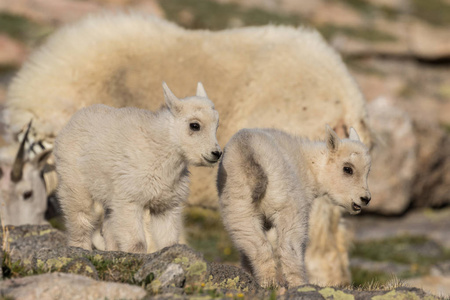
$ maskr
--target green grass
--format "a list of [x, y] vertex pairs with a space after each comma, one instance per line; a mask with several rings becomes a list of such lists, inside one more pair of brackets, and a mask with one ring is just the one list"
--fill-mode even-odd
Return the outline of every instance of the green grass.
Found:
[[450, 123], [442, 123], [440, 124], [441, 128], [443, 128], [446, 133], [450, 134]]
[[337, 26], [329, 24], [318, 26], [318, 30], [323, 34], [326, 39], [329, 39], [336, 34], [339, 33], [362, 40], [373, 42], [392, 42], [397, 40], [397, 38], [389, 33], [380, 31], [372, 28], [361, 28], [341, 26]]
[[390, 20], [394, 20], [401, 14], [396, 9], [385, 5], [378, 5], [370, 2], [366, 0], [327, 0], [330, 2], [335, 1], [339, 1], [349, 7], [361, 14], [364, 14], [365, 17], [376, 17], [380, 16]]
[[450, 4], [447, 3], [441, 0], [411, 0], [412, 6], [412, 13], [414, 16], [434, 25], [441, 26], [445, 26], [450, 24]]
[[0, 32], [5, 34], [16, 40], [28, 43], [34, 45], [34, 43], [38, 43], [40, 41], [46, 36], [53, 31], [54, 28], [50, 27], [51, 26], [36, 23], [24, 17], [4, 12], [0, 12]]
[[33, 23], [27, 19], [23, 17], [3, 12], [0, 15], [0, 32], [4, 33], [8, 35], [13, 38], [20, 40], [24, 40], [28, 36], [28, 32], [32, 30]]
[[[139, 270], [142, 265], [142, 259], [134, 258], [117, 258], [111, 259], [97, 258], [94, 256], [87, 256], [86, 258], [90, 260], [96, 269], [100, 280], [108, 281], [112, 281], [133, 284], [141, 284], [135, 281], [134, 274]], [[146, 279], [145, 279], [143, 283], [146, 284], [150, 283], [152, 279], [152, 272]]]
[[352, 281], [352, 287], [362, 287], [370, 285], [377, 285], [381, 286], [387, 283], [393, 276], [385, 272], [373, 271], [357, 267], [351, 267]]
[[2, 263], [2, 274], [3, 278], [13, 278], [17, 277], [22, 276], [27, 273], [27, 271], [23, 266], [20, 261], [12, 262], [10, 256], [8, 252], [4, 252]]
[[9, 279], [12, 278], [18, 278], [26, 276], [37, 275], [47, 273], [47, 271], [42, 268], [38, 267], [33, 269], [25, 267], [21, 260], [18, 260], [13, 262], [9, 253], [5, 251], [3, 254], [2, 265], [2, 272], [3, 278]]
[[48, 221], [52, 227], [59, 230], [64, 231], [66, 230], [63, 216], [59, 216], [49, 219]]
[[389, 261], [406, 264], [432, 264], [438, 262], [443, 259], [450, 259], [450, 252], [446, 249], [439, 247], [443, 255], [433, 256], [423, 255], [412, 250], [416, 246], [420, 246], [430, 241], [429, 239], [423, 236], [414, 236], [404, 235], [385, 239], [362, 242], [357, 242], [351, 253], [352, 256], [366, 258], [375, 261]]
[[411, 83], [407, 84], [398, 91], [398, 96], [402, 98], [410, 98], [417, 94], [418, 92], [415, 86]]
[[[401, 264], [410, 266], [408, 270], [395, 275], [401, 279], [428, 274], [431, 266], [441, 261], [450, 260], [450, 250], [442, 247], [438, 245], [438, 255], [429, 255], [415, 250], [431, 241], [427, 238], [422, 236], [411, 236], [405, 235], [385, 239], [361, 242], [357, 242], [350, 254], [351, 257], [356, 257], [374, 261], [385, 262], [389, 262]], [[352, 270], [352, 276], [355, 286], [363, 284], [372, 281], [376, 281], [383, 284], [393, 275], [385, 272], [372, 271], [354, 267]]]
[[159, 3], [165, 12], [167, 19], [175, 22], [185, 27], [192, 29], [202, 29], [219, 30], [231, 27], [235, 24], [246, 26], [256, 26], [269, 24], [300, 25], [302, 21], [302, 17], [295, 15], [291, 15], [272, 12], [257, 8], [245, 8], [237, 4], [231, 3], [219, 3], [208, 0], [159, 0]]
[[373, 11], [373, 10], [377, 8], [369, 2], [364, 0], [338, 0], [341, 2], [347, 5], [360, 12], [365, 12], [365, 13]]
[[345, 63], [349, 68], [350, 69], [360, 73], [365, 73], [363, 74], [371, 75], [383, 78], [386, 77], [387, 74], [382, 70], [368, 64], [358, 59], [349, 57], [343, 57], [343, 59]]
[[239, 255], [236, 249], [232, 245], [232, 243], [228, 235], [223, 226], [219, 212], [214, 210], [197, 207], [188, 207], [185, 211], [185, 231], [188, 245], [194, 249], [204, 254], [204, 256], [207, 261], [223, 262], [235, 262], [239, 261]]

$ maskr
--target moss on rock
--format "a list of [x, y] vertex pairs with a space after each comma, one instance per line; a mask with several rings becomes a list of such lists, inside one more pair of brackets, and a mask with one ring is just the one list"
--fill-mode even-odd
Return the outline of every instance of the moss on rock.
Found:
[[326, 287], [318, 291], [325, 299], [344, 300], [353, 300], [356, 298], [351, 294], [347, 293], [341, 290], [334, 290], [336, 289], [330, 287]]

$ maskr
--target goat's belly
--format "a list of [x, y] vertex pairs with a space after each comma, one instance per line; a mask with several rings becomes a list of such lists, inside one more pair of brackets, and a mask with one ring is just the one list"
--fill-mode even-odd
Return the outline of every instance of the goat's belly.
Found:
[[154, 196], [149, 199], [145, 206], [149, 209], [151, 214], [158, 214], [163, 213], [168, 210], [172, 209], [181, 205], [188, 200], [189, 193], [189, 189], [187, 184], [185, 185], [181, 184], [177, 186], [170, 188], [168, 187], [160, 190], [160, 193]]

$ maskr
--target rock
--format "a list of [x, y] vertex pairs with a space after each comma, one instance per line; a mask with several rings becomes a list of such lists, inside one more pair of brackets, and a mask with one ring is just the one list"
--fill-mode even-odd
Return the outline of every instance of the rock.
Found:
[[6, 12], [24, 16], [38, 22], [52, 23], [56, 22], [59, 23], [63, 23], [76, 20], [77, 19], [84, 15], [101, 9], [100, 5], [86, 1], [58, 0], [17, 0], [13, 1], [2, 1], [0, 4], [0, 10]]
[[12, 263], [20, 261], [26, 274], [37, 272], [65, 272], [85, 275], [97, 279], [118, 281], [145, 285], [151, 283], [151, 289], [155, 291], [164, 290], [170, 287], [182, 287], [186, 284], [191, 284], [197, 282], [206, 282], [208, 273], [208, 265], [201, 254], [194, 251], [185, 245], [175, 245], [151, 254], [139, 254], [120, 252], [90, 251], [73, 247], [66, 247], [64, 237], [62, 233], [47, 226], [8, 226], [9, 237], [11, 250], [10, 255]]
[[417, 155], [417, 141], [414, 134], [411, 118], [404, 111], [385, 98], [379, 98], [368, 104], [368, 109], [370, 120], [370, 125], [378, 139], [378, 140], [372, 152], [372, 165], [371, 172], [369, 176], [369, 185], [372, 195], [372, 200], [366, 210], [386, 214], [399, 214], [405, 211], [410, 205], [411, 193], [412, 186], [416, 171]]
[[0, 1], [0, 11], [25, 16], [35, 21], [50, 24], [58, 23], [60, 24], [74, 21], [88, 14], [101, 11], [106, 9], [111, 10], [123, 8], [127, 4], [127, 9], [135, 9], [142, 12], [154, 14], [158, 16], [163, 16], [164, 14], [158, 3], [154, 0], [138, 1], [125, 1], [130, 3], [123, 3], [124, 1], [87, 1], [65, 0], [15, 0], [13, 1]]
[[209, 282], [211, 282], [213, 287], [221, 288], [226, 289], [235, 289], [239, 291], [250, 292], [254, 292], [260, 290], [261, 288], [256, 281], [254, 277], [239, 267], [228, 265], [216, 263], [211, 263], [210, 266], [209, 278]]
[[429, 299], [437, 299], [437, 298], [427, 294], [422, 290], [416, 288], [402, 287], [389, 290], [362, 291], [360, 290], [351, 290], [333, 287], [323, 287], [308, 285], [289, 289], [285, 294], [283, 298], [286, 299], [320, 299], [333, 300], [331, 299], [352, 300], [357, 299], [364, 300], [401, 299], [422, 299], [426, 297]]
[[27, 51], [24, 45], [12, 39], [8, 36], [4, 34], [0, 34], [0, 66], [9, 66], [7, 67], [16, 66], [20, 66], [26, 58]]
[[[203, 256], [184, 245], [175, 245], [151, 254], [137, 254], [121, 252], [88, 251], [79, 248], [67, 247], [55, 244], [56, 248], [29, 249], [28, 244], [20, 241], [34, 238], [35, 242], [42, 244], [48, 243], [52, 238], [51, 232], [39, 235], [49, 226], [21, 226], [9, 228], [11, 240], [16, 246], [15, 251], [19, 253], [15, 257], [31, 257], [32, 263], [27, 264], [27, 268], [20, 268], [21, 261], [2, 260], [3, 275], [7, 278], [0, 282], [0, 296], [21, 299], [139, 299], [144, 297], [155, 299], [167, 299], [180, 298], [187, 299], [210, 298], [231, 298], [266, 299], [276, 297], [280, 299], [368, 299], [379, 296], [384, 296], [413, 299], [424, 297], [426, 294], [422, 290], [401, 288], [389, 291], [369, 291], [349, 290], [335, 287], [301, 286], [288, 289], [270, 290], [261, 288], [253, 277], [238, 267], [213, 263], [209, 264], [203, 260]], [[26, 254], [20, 254], [20, 250], [25, 250]], [[1, 251], [0, 255], [10, 255]], [[62, 272], [75, 273], [68, 274]]]
[[92, 279], [97, 280], [99, 279], [98, 273], [95, 267], [92, 263], [91, 261], [86, 258], [82, 257], [78, 258], [76, 258], [71, 261], [65, 265], [61, 268], [61, 272], [66, 273], [71, 273], [81, 275], [92, 278]]
[[315, 24], [320, 25], [326, 24], [334, 26], [359, 26], [363, 25], [364, 21], [364, 17], [362, 15], [350, 8], [342, 2], [332, 2], [324, 1], [317, 8], [316, 6], [316, 11], [312, 15], [312, 20]]
[[416, 56], [424, 59], [435, 60], [441, 58], [445, 58], [450, 56], [450, 37], [448, 33], [449, 29], [447, 26], [441, 28], [436, 26], [432, 26], [424, 22], [418, 20], [414, 20], [409, 25], [408, 34], [409, 32], [409, 47], [412, 53]]
[[126, 284], [110, 282], [97, 281], [93, 279], [75, 274], [52, 273], [47, 274], [32, 276], [7, 280], [0, 282], [0, 292], [3, 298], [10, 297], [17, 299], [35, 300], [70, 299], [141, 299], [147, 294], [143, 288]]
[[160, 251], [145, 256], [145, 261], [140, 269], [134, 275], [135, 282], [145, 282], [150, 275], [152, 277], [149, 287], [154, 293], [164, 291], [172, 287], [181, 287], [188, 285], [206, 281], [208, 272], [208, 266], [202, 255], [194, 251], [185, 245], [173, 245], [175, 246], [165, 248]]
[[[38, 249], [47, 249], [64, 247], [66, 244], [66, 239], [63, 233], [53, 228], [49, 225], [26, 225], [22, 226], [6, 226], [4, 231], [0, 233], [1, 242], [6, 244], [5, 250], [9, 250], [13, 260], [23, 260], [21, 261], [30, 263], [33, 256]], [[8, 235], [7, 242], [3, 240], [6, 233]]]
[[425, 292], [433, 294], [442, 297], [450, 297], [450, 276], [437, 276], [430, 275], [422, 277], [404, 280], [404, 284], [415, 287], [423, 289]]
[[431, 268], [430, 274], [436, 276], [441, 276], [446, 275], [444, 276], [450, 277], [450, 261], [446, 261], [442, 262], [439, 262], [439, 264], [435, 265]]
[[450, 135], [443, 130], [437, 123], [423, 122], [417, 119], [414, 125], [415, 133], [419, 143], [417, 169], [419, 170], [415, 176], [412, 191], [413, 204], [417, 207], [429, 206], [434, 207], [441, 207], [450, 204]]

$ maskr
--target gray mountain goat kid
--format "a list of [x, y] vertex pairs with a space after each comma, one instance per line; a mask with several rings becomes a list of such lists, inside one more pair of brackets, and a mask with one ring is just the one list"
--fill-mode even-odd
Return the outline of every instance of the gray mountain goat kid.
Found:
[[[164, 82], [163, 84], [166, 106], [156, 112], [135, 108], [114, 108], [99, 104], [82, 109], [75, 114], [57, 137], [54, 151], [60, 184], [58, 188], [62, 209], [65, 216], [70, 246], [92, 249], [92, 234], [102, 226], [106, 250], [118, 250], [130, 252], [146, 252], [152, 242], [156, 250], [177, 243], [179, 239], [182, 222], [181, 214], [184, 202], [188, 199], [189, 190], [188, 165], [213, 166], [219, 159], [222, 153], [216, 138], [219, 116], [212, 102], [208, 99], [202, 84], [198, 84], [196, 96], [179, 100], [170, 90]], [[151, 214], [149, 228], [145, 228], [147, 214]], [[153, 241], [145, 240], [149, 233]]]
[[282, 285], [297, 286], [308, 282], [304, 262], [305, 249], [308, 241], [308, 228], [309, 216], [313, 200], [318, 197], [328, 195], [333, 203], [344, 208], [352, 214], [359, 213], [362, 205], [367, 205], [371, 198], [367, 182], [371, 161], [367, 147], [360, 140], [355, 130], [351, 127], [349, 139], [340, 140], [336, 133], [328, 125], [326, 142], [314, 142], [274, 129], [244, 129], [235, 134], [227, 144], [219, 168], [217, 181], [220, 207], [224, 223], [234, 243], [241, 253], [243, 265], [254, 275], [262, 286]]

